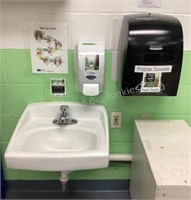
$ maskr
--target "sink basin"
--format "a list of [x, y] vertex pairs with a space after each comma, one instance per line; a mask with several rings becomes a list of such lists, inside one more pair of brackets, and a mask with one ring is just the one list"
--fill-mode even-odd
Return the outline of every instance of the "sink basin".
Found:
[[[5, 155], [5, 161], [8, 168], [47, 171], [69, 171], [87, 169], [103, 168], [108, 166], [109, 162], [109, 145], [108, 122], [107, 114], [105, 108], [99, 105], [83, 105], [79, 103], [71, 102], [64, 102], [57, 103], [37, 103], [28, 105], [22, 115], [17, 125], [6, 150]], [[52, 122], [60, 113], [60, 106], [64, 104], [69, 106], [69, 114], [72, 118], [77, 120], [77, 124], [67, 125], [61, 125], [53, 124]]]

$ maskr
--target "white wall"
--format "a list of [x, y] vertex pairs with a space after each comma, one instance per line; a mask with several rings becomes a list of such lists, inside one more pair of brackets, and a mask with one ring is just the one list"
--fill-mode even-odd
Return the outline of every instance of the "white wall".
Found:
[[184, 33], [184, 50], [191, 50], [191, 0], [161, 0], [161, 8], [141, 8], [137, 6], [137, 0], [21, 0], [0, 0], [0, 44], [4, 48], [29, 48], [28, 35], [28, 29], [27, 24], [33, 22], [62, 22], [68, 24], [68, 49], [74, 49], [78, 41], [82, 39], [87, 40], [104, 40], [106, 43], [106, 48], [115, 52], [117, 50], [118, 38], [123, 15], [138, 12], [146, 12], [168, 14], [175, 16], [181, 21]]

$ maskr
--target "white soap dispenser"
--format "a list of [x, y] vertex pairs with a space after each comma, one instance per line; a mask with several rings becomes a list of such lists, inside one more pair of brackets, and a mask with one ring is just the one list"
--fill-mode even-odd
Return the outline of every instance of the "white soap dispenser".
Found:
[[94, 96], [98, 95], [103, 92], [104, 75], [105, 55], [105, 43], [103, 42], [91, 42], [81, 41], [78, 43], [77, 50], [77, 85], [78, 91], [82, 92], [84, 94], [82, 95], [90, 96]]

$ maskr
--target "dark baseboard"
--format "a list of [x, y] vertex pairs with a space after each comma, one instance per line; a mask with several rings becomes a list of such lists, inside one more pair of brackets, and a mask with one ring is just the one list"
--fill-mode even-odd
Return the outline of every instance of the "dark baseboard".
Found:
[[[121, 190], [125, 191], [123, 190], [129, 191], [129, 180], [69, 180], [67, 184], [70, 189], [74, 191], [78, 191], [97, 190], [116, 190], [114, 191]], [[60, 190], [61, 186], [61, 185], [59, 180], [12, 180], [10, 181], [6, 181], [7, 190], [20, 190], [24, 191], [33, 190], [49, 190], [47, 191], [54, 190]]]
[[6, 186], [7, 190], [6, 195], [6, 199], [130, 199], [129, 190], [129, 180], [69, 180], [67, 184], [67, 192], [61, 192], [61, 186], [60, 181], [54, 180], [41, 180], [43, 181], [35, 180], [21, 180], [15, 181], [6, 181]]

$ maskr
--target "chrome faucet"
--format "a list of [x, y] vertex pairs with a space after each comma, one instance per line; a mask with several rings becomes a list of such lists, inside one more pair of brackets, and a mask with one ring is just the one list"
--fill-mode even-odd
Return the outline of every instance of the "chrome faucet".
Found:
[[58, 119], [54, 119], [53, 122], [53, 124], [64, 125], [69, 125], [76, 124], [77, 122], [77, 120], [76, 119], [72, 119], [69, 115], [69, 106], [65, 105], [61, 105], [63, 106], [60, 106], [60, 109], [61, 113]]

